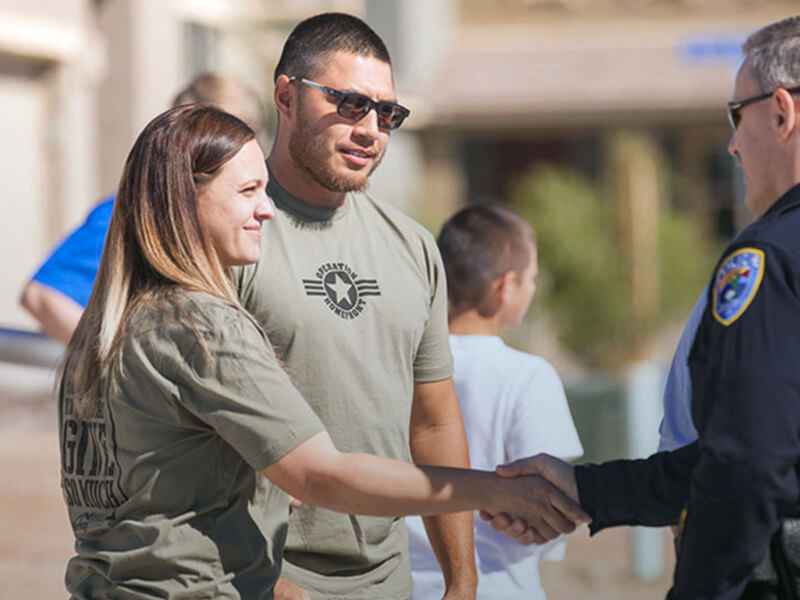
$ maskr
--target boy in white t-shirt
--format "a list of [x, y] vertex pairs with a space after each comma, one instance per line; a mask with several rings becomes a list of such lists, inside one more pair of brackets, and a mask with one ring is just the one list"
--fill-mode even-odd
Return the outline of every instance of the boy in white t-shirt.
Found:
[[[455, 366], [454, 379], [468, 440], [472, 468], [494, 471], [495, 465], [544, 452], [569, 460], [579, 457], [583, 451], [568, 408], [562, 383], [552, 366], [543, 359], [508, 347], [496, 334], [500, 328], [518, 326], [530, 304], [534, 291], [538, 265], [534, 230], [512, 211], [496, 205], [482, 204], [463, 209], [445, 223], [438, 239], [448, 283], [450, 340]], [[563, 558], [566, 543], [563, 536], [543, 546], [522, 546], [479, 519], [475, 519], [475, 548], [479, 579], [478, 600], [545, 599], [538, 575], [538, 559], [559, 560]], [[413, 600], [441, 600], [445, 590], [443, 578], [419, 517], [408, 517], [407, 521], [411, 564], [414, 583]]]

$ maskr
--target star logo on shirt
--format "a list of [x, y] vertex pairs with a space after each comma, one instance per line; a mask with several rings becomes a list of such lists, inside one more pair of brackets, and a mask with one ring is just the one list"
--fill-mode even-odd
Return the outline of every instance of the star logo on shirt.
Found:
[[324, 303], [337, 315], [346, 320], [350, 320], [359, 316], [366, 305], [365, 297], [381, 295], [377, 280], [360, 278], [356, 272], [348, 265], [344, 263], [325, 263], [316, 271], [314, 279], [303, 279], [303, 283], [307, 296], [319, 296], [324, 298]]
[[355, 288], [354, 284], [347, 275], [340, 272], [333, 272], [324, 278], [324, 284], [329, 296], [340, 307], [345, 308], [352, 305], [351, 293]]

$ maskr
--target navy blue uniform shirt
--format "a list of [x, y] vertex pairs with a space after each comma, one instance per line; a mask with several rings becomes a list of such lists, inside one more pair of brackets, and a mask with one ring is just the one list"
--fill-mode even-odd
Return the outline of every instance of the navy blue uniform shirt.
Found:
[[766, 554], [770, 538], [783, 518], [800, 514], [798, 466], [800, 459], [800, 184], [789, 190], [757, 221], [744, 230], [724, 252], [709, 286], [708, 302], [689, 359], [693, 400], [692, 415], [700, 436], [697, 442], [675, 451], [656, 454], [646, 460], [620, 461], [575, 467], [581, 504], [592, 517], [591, 531], [622, 524], [663, 525], [677, 523], [682, 509], [688, 507], [670, 599], [739, 599], [754, 569]]

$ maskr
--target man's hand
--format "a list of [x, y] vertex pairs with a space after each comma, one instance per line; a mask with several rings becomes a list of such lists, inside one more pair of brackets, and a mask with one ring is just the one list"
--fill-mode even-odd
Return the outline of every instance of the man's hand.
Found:
[[274, 587], [274, 600], [311, 600], [311, 596], [309, 592], [293, 584], [287, 580], [279, 577]]
[[480, 516], [483, 520], [489, 521], [495, 530], [502, 531], [522, 544], [541, 543], [554, 538], [560, 533], [568, 533], [574, 530], [576, 524], [590, 521], [589, 517], [581, 508], [578, 502], [577, 486], [572, 465], [546, 454], [540, 454], [533, 457], [518, 460], [506, 465], [499, 465], [496, 470], [501, 477], [517, 477], [523, 475], [536, 475], [547, 479], [551, 486], [543, 486], [541, 481], [533, 484], [533, 502], [535, 510], [532, 517], [525, 517], [525, 513], [520, 513], [513, 521], [507, 513], [491, 514], [481, 510]]

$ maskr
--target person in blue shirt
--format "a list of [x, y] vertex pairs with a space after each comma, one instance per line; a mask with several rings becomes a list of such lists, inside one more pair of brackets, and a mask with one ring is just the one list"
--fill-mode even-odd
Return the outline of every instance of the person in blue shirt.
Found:
[[114, 200], [113, 194], [91, 210], [84, 222], [61, 242], [39, 268], [25, 287], [21, 296], [20, 303], [39, 323], [45, 333], [55, 340], [66, 343], [74, 330], [90, 296], [101, 258], [105, 237], [110, 221]]
[[[107, 230], [110, 222], [115, 195], [111, 195], [93, 208], [83, 223], [65, 237], [54, 249], [23, 289], [20, 298], [20, 304], [36, 319], [44, 333], [53, 339], [66, 344], [75, 329], [90, 296], [99, 266]], [[213, 105], [239, 117], [258, 133], [263, 132], [264, 125], [262, 103], [258, 94], [235, 78], [225, 75], [210, 73], [197, 77], [177, 94], [173, 101], [173, 106], [196, 103]]]

